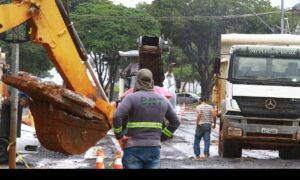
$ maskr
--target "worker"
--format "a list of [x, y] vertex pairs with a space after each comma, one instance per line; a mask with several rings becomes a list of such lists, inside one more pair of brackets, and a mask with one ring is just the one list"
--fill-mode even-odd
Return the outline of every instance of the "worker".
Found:
[[172, 98], [171, 96], [170, 101], [174, 109], [176, 108], [176, 83], [175, 78], [173, 72], [173, 67], [177, 64], [175, 63], [171, 63], [168, 68], [168, 70], [165, 74], [165, 79], [163, 83], [163, 87], [169, 91], [172, 95]]
[[139, 68], [139, 57], [133, 57], [133, 58], [130, 64], [121, 72], [122, 76], [126, 78], [127, 80], [128, 78], [128, 87], [130, 88], [134, 86], [136, 79], [136, 74]]
[[[113, 117], [113, 129], [116, 137], [119, 141], [120, 146], [124, 151], [122, 162], [125, 169], [156, 169], [160, 168], [160, 150], [161, 142], [173, 137], [173, 134], [180, 124], [179, 120], [169, 101], [163, 96], [153, 92], [154, 84], [152, 72], [147, 69], [142, 69], [137, 72], [137, 79], [133, 89], [133, 93], [126, 96], [119, 105]], [[122, 121], [128, 117], [127, 127], [127, 131], [123, 132], [122, 125]], [[168, 125], [162, 130], [162, 124], [165, 117], [169, 121]]]
[[34, 119], [32, 114], [30, 110], [28, 108], [27, 114], [22, 117], [22, 123], [23, 123], [29, 126], [34, 127], [35, 127], [34, 123]]
[[195, 156], [194, 160], [200, 160], [200, 142], [202, 138], [203, 136], [204, 138], [204, 154], [205, 158], [207, 158], [211, 155], [209, 154], [210, 140], [211, 128], [215, 129], [216, 125], [216, 116], [214, 108], [210, 105], [206, 103], [206, 98], [201, 97], [203, 98], [200, 98], [200, 105], [196, 107], [197, 111], [197, 119], [194, 143], [194, 148], [193, 146]]

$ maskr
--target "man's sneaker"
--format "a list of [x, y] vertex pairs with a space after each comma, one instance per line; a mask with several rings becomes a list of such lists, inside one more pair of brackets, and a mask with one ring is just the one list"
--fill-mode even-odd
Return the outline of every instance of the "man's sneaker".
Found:
[[197, 156], [192, 159], [195, 160], [198, 161], [196, 160], [201, 160], [200, 156]]
[[209, 153], [205, 152], [204, 154], [205, 158], [209, 158], [210, 154], [209, 156]]

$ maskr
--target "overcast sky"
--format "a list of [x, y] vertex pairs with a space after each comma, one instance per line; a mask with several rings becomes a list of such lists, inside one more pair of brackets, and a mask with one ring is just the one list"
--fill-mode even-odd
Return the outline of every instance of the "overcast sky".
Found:
[[[284, 7], [289, 8], [294, 6], [295, 4], [300, 3], [300, 1], [298, 0], [285, 0], [284, 3]], [[279, 6], [280, 8], [281, 4], [281, 0], [271, 0], [272, 5], [275, 6]]]
[[[123, 4], [124, 6], [131, 7], [136, 7], [134, 6], [140, 2], [143, 2], [150, 3], [154, 0], [111, 0], [116, 4]], [[287, 8], [291, 7], [297, 3], [300, 3], [300, 0], [285, 0], [285, 7]], [[275, 6], [281, 6], [281, 0], [271, 0], [272, 5]]]

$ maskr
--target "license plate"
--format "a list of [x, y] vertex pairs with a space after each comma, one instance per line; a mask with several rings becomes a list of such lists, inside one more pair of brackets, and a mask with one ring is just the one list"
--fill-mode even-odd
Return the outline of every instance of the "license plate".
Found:
[[262, 128], [261, 131], [261, 133], [268, 134], [278, 134], [278, 129], [266, 128]]

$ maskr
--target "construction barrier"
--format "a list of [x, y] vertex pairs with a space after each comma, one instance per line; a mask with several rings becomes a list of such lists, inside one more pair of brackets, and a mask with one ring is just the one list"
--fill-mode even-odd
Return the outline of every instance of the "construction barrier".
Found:
[[180, 109], [180, 119], [182, 119], [183, 115], [184, 117], [185, 111], [185, 104], [184, 102]]
[[122, 160], [122, 152], [119, 150], [117, 150], [114, 160], [113, 170], [114, 169], [123, 169]]
[[97, 153], [96, 162], [96, 167], [94, 168], [99, 169], [105, 169], [104, 160], [104, 156], [102, 150], [101, 151], [98, 147], [98, 149], [96, 149], [96, 155]]

